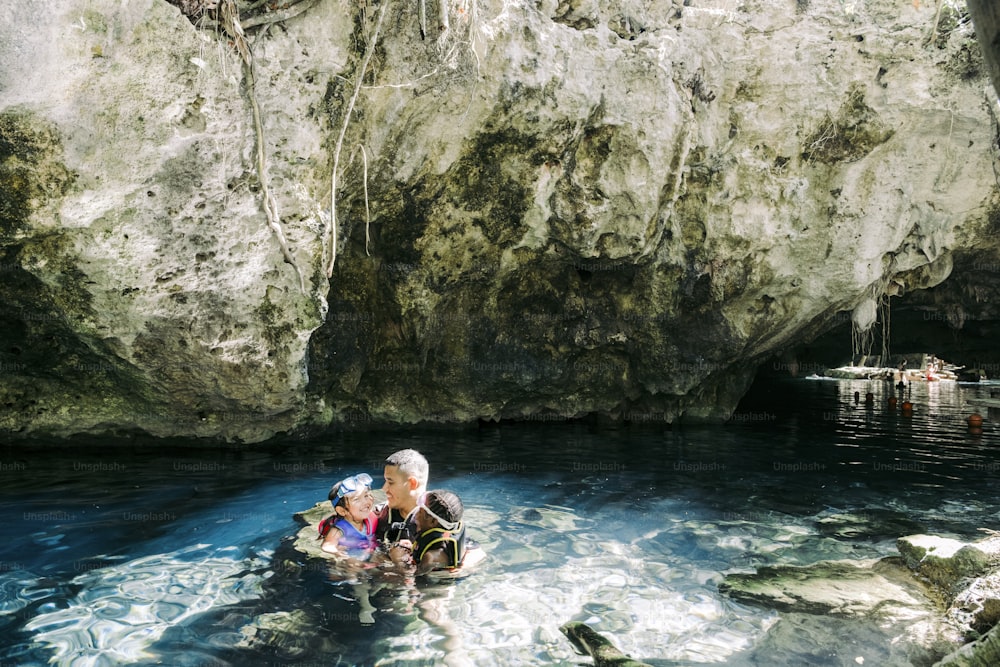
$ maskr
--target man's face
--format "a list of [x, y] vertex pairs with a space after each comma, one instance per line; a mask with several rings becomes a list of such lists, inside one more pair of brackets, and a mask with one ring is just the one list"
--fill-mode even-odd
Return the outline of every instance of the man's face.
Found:
[[412, 492], [415, 487], [416, 480], [408, 477], [395, 466], [386, 465], [384, 469], [384, 483], [383, 488], [389, 507], [395, 509], [406, 509], [412, 501]]

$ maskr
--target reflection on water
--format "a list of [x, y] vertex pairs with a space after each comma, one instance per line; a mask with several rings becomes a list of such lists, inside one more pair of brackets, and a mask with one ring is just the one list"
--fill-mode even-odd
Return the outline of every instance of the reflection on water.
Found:
[[[973, 539], [1000, 516], [996, 497], [998, 430], [988, 419], [981, 434], [968, 431], [969, 397], [988, 395], [987, 387], [946, 383], [914, 385], [905, 397], [915, 405], [911, 416], [889, 408], [892, 384], [799, 379], [746, 402], [729, 425], [715, 427], [636, 428], [570, 424], [506, 426], [467, 431], [337, 435], [324, 442], [291, 442], [258, 448], [203, 450], [99, 444], [101, 450], [0, 451], [0, 665], [170, 664], [175, 665], [327, 664], [388, 665], [572, 665], [580, 662], [557, 627], [570, 619], [590, 622], [631, 655], [663, 664], [808, 664], [808, 649], [780, 645], [769, 632], [778, 614], [733, 603], [717, 593], [724, 574], [772, 564], [807, 564], [823, 559], [863, 559], [892, 554], [897, 536], [926, 531]], [[475, 574], [455, 583], [425, 585], [385, 577], [369, 589], [375, 623], [363, 623], [356, 595], [365, 577], [346, 577], [291, 550], [286, 539], [298, 530], [290, 515], [325, 497], [331, 481], [362, 470], [377, 475], [383, 456], [402, 447], [418, 447], [431, 461], [432, 487], [450, 487], [465, 500], [470, 533], [491, 555]], [[880, 628], [852, 625], [852, 660], [869, 655], [868, 664], [907, 664], [888, 654]]]
[[51, 650], [51, 659], [59, 664], [88, 665], [118, 665], [155, 657], [146, 651], [168, 628], [179, 625], [212, 608], [260, 596], [261, 576], [249, 573], [263, 564], [262, 559], [235, 558], [235, 547], [213, 550], [202, 544], [174, 552], [155, 555], [93, 569], [72, 579], [71, 587], [81, 591], [71, 599], [42, 604], [24, 626], [34, 640]]

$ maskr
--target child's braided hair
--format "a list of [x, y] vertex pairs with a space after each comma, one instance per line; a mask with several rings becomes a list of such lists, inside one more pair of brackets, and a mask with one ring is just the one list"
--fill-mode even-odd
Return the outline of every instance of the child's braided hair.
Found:
[[455, 523], [461, 521], [464, 513], [464, 507], [459, 497], [454, 493], [450, 491], [442, 489], [438, 489], [427, 492], [424, 499], [424, 504], [435, 514], [446, 521]]

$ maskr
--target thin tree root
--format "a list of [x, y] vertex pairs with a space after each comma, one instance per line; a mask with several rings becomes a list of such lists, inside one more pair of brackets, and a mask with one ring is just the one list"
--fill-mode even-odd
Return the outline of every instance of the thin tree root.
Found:
[[389, 0], [383, 0], [379, 13], [375, 29], [368, 44], [358, 73], [355, 82], [355, 88], [344, 114], [342, 127], [334, 148], [334, 161], [331, 182], [331, 207], [329, 236], [330, 240], [330, 258], [326, 270], [326, 275], [329, 279], [332, 275], [337, 253], [338, 231], [336, 213], [336, 192], [340, 155], [347, 128], [362, 85], [365, 74], [377, 43], [385, 15], [390, 4]]
[[358, 145], [361, 151], [363, 163], [363, 178], [364, 188], [365, 210], [365, 247], [366, 255], [370, 256], [369, 248], [370, 244], [370, 212], [368, 188], [368, 162], [366, 150], [364, 145]]
[[301, 291], [306, 292], [304, 277], [288, 246], [287, 241], [282, 229], [276, 201], [269, 187], [263, 126], [261, 113], [255, 90], [254, 60], [242, 27], [234, 0], [225, 0], [220, 7], [223, 27], [234, 43], [243, 61], [248, 96], [251, 106], [256, 142], [256, 154], [255, 165], [262, 192], [263, 206], [268, 223], [279, 245], [285, 260], [292, 266], [298, 278]]
[[935, 13], [934, 20], [925, 42], [926, 44], [930, 44], [934, 42], [939, 24], [943, 4], [943, 0], [938, 0]]
[[317, 4], [318, 0], [303, 0], [284, 9], [263, 14], [249, 18], [241, 22], [242, 29], [246, 30], [263, 25], [270, 25], [282, 22], [301, 14], [310, 9]]
[[448, 0], [439, 0], [439, 8], [438, 25], [441, 38], [445, 36], [449, 30], [449, 16], [448, 14], [449, 4]]

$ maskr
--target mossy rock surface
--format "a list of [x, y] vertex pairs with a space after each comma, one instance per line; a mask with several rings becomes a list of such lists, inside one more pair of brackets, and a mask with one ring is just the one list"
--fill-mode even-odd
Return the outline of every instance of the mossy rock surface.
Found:
[[803, 567], [789, 566], [762, 567], [752, 574], [729, 574], [719, 586], [720, 592], [736, 600], [786, 612], [791, 612], [852, 617], [887, 615], [894, 617], [902, 615], [929, 616], [935, 612], [936, 607], [926, 588], [910, 575], [898, 560], [884, 559], [880, 561], [826, 561]]
[[63, 161], [63, 149], [59, 132], [55, 125], [25, 108], [14, 107], [0, 111], [0, 240], [26, 228], [33, 214], [52, 200], [59, 200], [68, 190], [75, 179]]
[[318, 523], [335, 512], [330, 501], [322, 501], [307, 510], [295, 513], [293, 517], [298, 524], [305, 524], [296, 533], [293, 543], [293, 549], [309, 557], [328, 559], [332, 557], [321, 549], [322, 539], [318, 531]]

